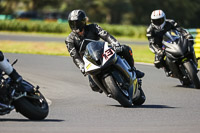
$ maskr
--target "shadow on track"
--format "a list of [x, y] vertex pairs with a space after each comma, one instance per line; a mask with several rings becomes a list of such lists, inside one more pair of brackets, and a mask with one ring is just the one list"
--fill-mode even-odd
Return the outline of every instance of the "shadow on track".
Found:
[[178, 107], [173, 107], [165, 105], [143, 105], [139, 106], [133, 106], [133, 108], [151, 108], [158, 109], [169, 108], [174, 109], [172, 108], [176, 108]]
[[[146, 108], [159, 109], [170, 108], [171, 109], [176, 108], [178, 107], [173, 107], [165, 105], [142, 105], [138, 106], [133, 106], [129, 108]], [[112, 106], [124, 108], [120, 105], [109, 105], [107, 106]]]
[[182, 85], [177, 85], [174, 87], [185, 88], [194, 89], [199, 90], [193, 86], [195, 85], [188, 85], [190, 86]]
[[9, 118], [1, 119], [0, 117], [0, 122], [9, 122], [7, 121], [12, 122], [62, 122], [65, 120], [55, 119], [50, 119], [40, 120], [36, 120], [22, 119], [15, 119]]

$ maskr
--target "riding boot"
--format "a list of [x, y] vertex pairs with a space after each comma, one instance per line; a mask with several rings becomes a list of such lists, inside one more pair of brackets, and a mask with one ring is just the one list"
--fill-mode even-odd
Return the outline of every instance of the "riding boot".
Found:
[[132, 66], [130, 71], [135, 71], [137, 79], [138, 78], [143, 78], [145, 74], [146, 73], [141, 72], [140, 70], [136, 70], [136, 69], [133, 65], [133, 68]]
[[22, 81], [22, 77], [19, 75], [15, 69], [13, 69], [13, 70], [9, 75], [12, 80], [17, 83], [20, 83]]
[[145, 73], [142, 72], [138, 70], [135, 70], [136, 74], [136, 77], [139, 78], [143, 78], [145, 74]]
[[172, 76], [172, 72], [167, 65], [165, 61], [162, 62], [164, 69], [165, 73], [167, 77]]

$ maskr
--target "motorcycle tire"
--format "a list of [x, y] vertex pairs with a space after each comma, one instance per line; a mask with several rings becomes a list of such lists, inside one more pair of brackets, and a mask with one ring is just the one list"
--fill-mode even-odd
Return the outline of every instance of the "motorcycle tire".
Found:
[[186, 69], [187, 72], [190, 79], [193, 84], [194, 84], [195, 88], [200, 89], [200, 81], [198, 77], [196, 68], [195, 67], [191, 61], [187, 61], [189, 62], [186, 62], [183, 64]]
[[113, 99], [117, 100], [123, 107], [132, 107], [132, 100], [129, 100], [122, 92], [117, 85], [115, 81], [111, 75], [107, 76], [104, 80], [104, 83], [107, 89], [109, 89], [109, 90], [111, 94]]
[[20, 113], [24, 116], [31, 120], [42, 120], [46, 118], [49, 112], [49, 109], [48, 104], [46, 100], [42, 94], [38, 91], [38, 92], [34, 94], [39, 96], [39, 99], [30, 98], [26, 97], [23, 97], [15, 101], [14, 101], [13, 105], [14, 104], [16, 111]]
[[135, 100], [133, 100], [133, 104], [137, 106], [141, 105], [145, 102], [146, 98], [146, 97], [142, 89], [143, 88], [139, 88], [140, 94], [139, 98]]

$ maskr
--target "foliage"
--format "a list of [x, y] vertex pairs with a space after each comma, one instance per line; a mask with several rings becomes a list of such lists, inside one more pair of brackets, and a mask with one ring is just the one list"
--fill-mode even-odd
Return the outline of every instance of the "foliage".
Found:
[[162, 9], [165, 13], [167, 18], [169, 19], [173, 19], [176, 21], [182, 26], [186, 28], [195, 28], [200, 27], [199, 23], [200, 19], [199, 17], [200, 9], [200, 0], [163, 0], [165, 1], [157, 0], [153, 0], [149, 1], [145, 0], [130, 0], [133, 7], [134, 17], [132, 21], [132, 23], [137, 24], [145, 24], [145, 25], [150, 23], [150, 16], [152, 11], [158, 9]]
[[100, 26], [111, 34], [115, 36], [125, 36], [137, 38], [145, 38], [146, 32], [146, 28], [148, 27], [144, 26], [139, 26], [123, 25], [114, 25], [104, 24], [100, 24]]
[[[71, 31], [68, 24], [68, 23], [47, 22], [41, 21], [37, 21], [19, 20], [1, 20], [0, 23], [0, 31], [16, 31], [35, 32], [39, 32], [58, 33], [64, 33], [69, 34]], [[103, 24], [99, 24], [100, 26], [114, 36], [126, 36], [136, 38], [145, 38], [146, 30], [146, 26], [140, 26], [122, 25], [115, 25]]]
[[90, 22], [104, 23], [115, 24], [125, 24], [144, 25], [148, 25], [150, 22], [150, 16], [152, 11], [156, 9], [162, 9], [166, 13], [167, 17], [176, 20], [182, 27], [189, 28], [199, 28], [200, 16], [199, 18], [200, 10], [200, 0], [163, 0], [165, 1], [159, 0], [148, 0], [150, 1], [144, 0], [107, 0], [0, 0], [0, 10], [1, 14], [8, 14], [15, 13], [19, 11], [35, 11], [40, 13], [43, 12], [61, 12], [65, 14], [64, 18], [67, 18], [67, 14], [71, 11], [75, 9], [80, 9], [84, 10], [89, 18]]
[[67, 25], [66, 23], [60, 24], [59, 24], [55, 22], [51, 22], [35, 21], [29, 21], [13, 20], [1, 20], [0, 23], [0, 30], [14, 31], [18, 31], [35, 32], [47, 32], [62, 33], [67, 31]]

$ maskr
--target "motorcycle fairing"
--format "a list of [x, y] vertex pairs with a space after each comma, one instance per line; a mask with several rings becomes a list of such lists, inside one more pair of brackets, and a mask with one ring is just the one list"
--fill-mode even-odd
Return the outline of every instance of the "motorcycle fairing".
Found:
[[[96, 70], [101, 69], [106, 66], [108, 65], [107, 62], [109, 60], [112, 58], [113, 58], [113, 61], [110, 63], [114, 63], [116, 59], [115, 57], [115, 53], [113, 49], [109, 47], [108, 48], [108, 43], [106, 42], [105, 41], [105, 45], [103, 43], [104, 43], [104, 42], [101, 42], [103, 44], [99, 44], [98, 45], [103, 45], [104, 45], [104, 48], [103, 49], [104, 51], [100, 51], [100, 49], [96, 55], [92, 50], [91, 52], [89, 47], [93, 46], [92, 47], [96, 45], [97, 46], [97, 44], [96, 44], [92, 44], [95, 42], [92, 42], [87, 45], [86, 50], [87, 54], [84, 54], [88, 56], [83, 56], [83, 60], [85, 64], [84, 66], [85, 70], [86, 73], [91, 71], [95, 71]], [[98, 61], [100, 61], [100, 63], [99, 64], [91, 61], [90, 59]]]
[[[130, 67], [126, 60], [121, 58], [122, 57], [118, 56], [117, 60], [114, 65], [118, 70], [124, 74], [124, 75], [122, 76], [126, 78], [126, 82], [125, 80], [124, 83], [127, 82], [128, 82], [130, 86], [129, 87], [128, 92], [129, 90], [129, 94], [132, 94], [128, 97], [132, 98], [134, 97], [138, 88], [138, 84], [136, 76], [136, 73], [128, 71], [130, 70]], [[118, 82], [120, 82], [117, 77], [119, 77], [119, 73], [118, 75], [114, 74], [116, 75], [113, 75], [116, 80], [118, 80]]]

